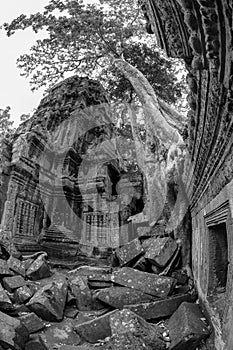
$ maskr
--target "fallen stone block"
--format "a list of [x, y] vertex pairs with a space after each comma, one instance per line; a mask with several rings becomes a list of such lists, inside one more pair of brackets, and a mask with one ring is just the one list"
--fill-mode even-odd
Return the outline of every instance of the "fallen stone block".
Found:
[[77, 275], [82, 276], [88, 276], [96, 273], [99, 274], [110, 274], [111, 272], [111, 268], [107, 267], [100, 267], [84, 265], [68, 272], [68, 277], [71, 278], [77, 276]]
[[109, 310], [108, 308], [100, 310], [84, 311], [80, 311], [75, 319], [75, 324], [76, 326], [90, 321], [95, 319], [108, 313], [113, 310]]
[[18, 288], [14, 293], [14, 298], [16, 303], [21, 304], [22, 304], [28, 301], [34, 294], [31, 289], [25, 285], [23, 286]]
[[157, 237], [163, 237], [166, 233], [166, 223], [162, 218], [162, 220], [157, 222], [152, 225], [150, 232], [152, 236]]
[[76, 275], [76, 276], [69, 280], [69, 287], [71, 291], [71, 294], [75, 295], [74, 296], [76, 301], [76, 305], [79, 310], [83, 311], [87, 310], [87, 311], [92, 309], [92, 295], [87, 282], [87, 278], [83, 276]]
[[92, 288], [94, 289], [105, 288], [111, 287], [113, 284], [111, 280], [111, 274], [101, 274], [95, 273], [88, 276], [88, 285]]
[[149, 333], [153, 334], [158, 329], [155, 326], [148, 323], [142, 318], [130, 310], [126, 309], [122, 309], [124, 310], [118, 310], [110, 316], [110, 323], [112, 334], [113, 336], [117, 334], [122, 334], [130, 332], [135, 334], [136, 335], [140, 335], [141, 331], [145, 333], [145, 334]]
[[13, 276], [15, 275], [13, 271], [10, 270], [9, 266], [8, 266], [6, 261], [2, 259], [0, 259], [0, 278], [2, 278], [8, 276]]
[[121, 266], [127, 265], [130, 263], [136, 258], [145, 252], [138, 238], [135, 239], [125, 245], [121, 247], [116, 249], [115, 253], [118, 259], [120, 267]]
[[26, 276], [32, 280], [35, 281], [35, 280], [39, 280], [43, 278], [49, 277], [51, 274], [47, 261], [45, 259], [45, 255], [43, 254], [41, 254], [30, 266], [27, 270], [26, 272]]
[[166, 349], [166, 344], [162, 338], [162, 329], [156, 325], [151, 324], [147, 322], [142, 318], [128, 309], [122, 309], [124, 310], [117, 311], [112, 315], [110, 317], [110, 323], [112, 335], [114, 336], [122, 334], [131, 333], [142, 340], [145, 344], [145, 348], [153, 346], [153, 349]]
[[147, 303], [141, 302], [137, 304], [125, 306], [125, 308], [129, 309], [146, 320], [152, 320], [160, 318], [165, 318], [171, 316], [183, 302], [192, 302], [196, 299], [189, 294], [184, 295], [172, 296], [172, 297]]
[[7, 264], [10, 269], [11, 270], [17, 274], [22, 276], [25, 277], [25, 269], [24, 265], [20, 260], [13, 257], [14, 256], [9, 256], [11, 257], [7, 260]]
[[26, 343], [25, 348], [25, 350], [49, 350], [48, 346], [45, 344], [40, 335], [32, 335], [34, 336], [30, 336], [30, 340]]
[[97, 340], [102, 340], [112, 335], [111, 331], [110, 322], [110, 317], [117, 311], [113, 311], [111, 312], [99, 317], [87, 322], [75, 326], [75, 329], [82, 339], [91, 343], [96, 343], [99, 341]]
[[48, 347], [50, 349], [58, 349], [65, 345], [79, 345], [81, 342], [80, 336], [75, 332], [73, 325], [73, 320], [71, 319], [64, 319], [63, 321], [58, 324], [51, 325], [50, 327], [46, 327], [43, 332], [40, 333], [41, 337], [43, 341]]
[[140, 240], [146, 237], [146, 238], [151, 237], [152, 233], [151, 232], [150, 233], [151, 229], [149, 225], [147, 226], [138, 226], [136, 230], [137, 230], [137, 235], [140, 239]]
[[102, 289], [111, 287], [113, 284], [112, 282], [96, 281], [90, 281], [90, 283], [88, 283], [91, 289]]
[[13, 276], [11, 277], [4, 277], [3, 280], [3, 285], [6, 290], [11, 293], [18, 288], [24, 286], [26, 283], [23, 277], [21, 276]]
[[141, 245], [142, 245], [145, 252], [146, 252], [149, 247], [154, 244], [154, 243], [157, 239], [159, 237], [152, 236], [150, 237], [144, 237], [140, 239], [141, 243]]
[[33, 313], [27, 313], [27, 314], [20, 317], [20, 319], [22, 323], [26, 328], [27, 329], [29, 334], [31, 334], [37, 332], [41, 330], [45, 327], [45, 324], [43, 322], [36, 314], [32, 312]]
[[26, 286], [27, 284], [27, 286], [31, 291], [34, 295], [41, 287], [40, 283], [34, 282], [28, 280]]
[[170, 336], [171, 344], [169, 349], [174, 350], [184, 350], [188, 349], [191, 350], [195, 350], [198, 345], [200, 341], [208, 337], [210, 333], [204, 316], [200, 310], [199, 305], [185, 302], [180, 305], [180, 306], [170, 319], [168, 323], [169, 334]]
[[117, 271], [112, 274], [112, 281], [117, 284], [127, 287], [142, 291], [143, 292], [152, 295], [156, 297], [165, 297], [171, 293], [174, 286], [176, 282], [176, 280], [170, 277], [161, 277], [157, 275], [150, 273], [144, 272], [127, 267], [123, 267], [121, 270]]
[[9, 348], [13, 349], [18, 350], [24, 349], [25, 343], [27, 342], [28, 338], [28, 334], [27, 330], [20, 320], [9, 316], [4, 313], [0, 312], [0, 345], [4, 347], [3, 348], [7, 349]]
[[68, 306], [65, 308], [64, 315], [65, 317], [74, 319], [77, 315], [78, 315], [79, 311], [75, 306]]
[[118, 334], [111, 338], [109, 342], [105, 345], [104, 350], [140, 350], [144, 349], [149, 350], [164, 350], [165, 348], [157, 348], [149, 346], [146, 342], [142, 337], [135, 336], [133, 333], [129, 332], [127, 333]]
[[150, 245], [146, 248], [145, 258], [149, 260], [151, 263], [156, 265], [160, 267], [165, 267], [169, 262], [173, 256], [178, 247], [176, 241], [170, 237], [165, 237], [163, 238], [159, 238], [151, 239], [151, 241]]
[[155, 298], [148, 294], [146, 294], [138, 290], [130, 288], [124, 287], [115, 287], [108, 288], [97, 292], [97, 298], [102, 302], [109, 305], [114, 308], [118, 309], [122, 309], [126, 305], [141, 303], [145, 302], [151, 302], [155, 300]]
[[94, 273], [87, 276], [88, 278], [89, 283], [90, 281], [111, 282], [111, 274], [104, 274]]
[[7, 293], [3, 288], [1, 284], [0, 285], [0, 310], [5, 311], [11, 311], [13, 309], [13, 305]]
[[40, 317], [45, 320], [50, 321], [60, 321], [63, 319], [63, 315], [66, 301], [67, 293], [67, 284], [62, 280], [58, 281], [54, 281], [44, 286], [35, 293], [34, 295], [26, 305], [30, 310], [34, 312]]
[[63, 346], [59, 347], [59, 350], [107, 350], [106, 346], [104, 345], [96, 347], [95, 345], [86, 344], [82, 344], [82, 345], [75, 346], [71, 345], [61, 345]]

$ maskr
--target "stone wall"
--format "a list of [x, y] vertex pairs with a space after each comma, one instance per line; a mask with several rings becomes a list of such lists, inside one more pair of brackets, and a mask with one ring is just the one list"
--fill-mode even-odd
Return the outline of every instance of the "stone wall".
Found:
[[0, 140], [0, 191], [0, 222], [2, 217], [3, 213], [4, 204], [6, 200], [6, 197], [9, 179], [10, 172], [11, 152], [12, 149], [10, 141], [6, 140], [7, 139], [4, 139]]
[[[211, 316], [215, 332], [215, 343], [216, 349], [233, 349], [232, 329], [233, 325], [232, 308], [232, 269], [233, 265], [232, 254], [232, 217], [233, 205], [232, 201], [233, 181], [233, 160], [232, 153], [233, 141], [232, 137], [233, 125], [233, 92], [232, 23], [232, 0], [143, 0], [141, 4], [148, 22], [147, 27], [150, 33], [154, 33], [160, 46], [172, 57], [182, 58], [185, 62], [188, 73], [189, 94], [188, 99], [190, 109], [188, 113], [189, 119], [189, 130], [188, 153], [186, 167], [186, 183], [192, 218], [192, 255], [194, 276], [200, 297]], [[228, 276], [226, 286], [222, 286], [220, 280], [218, 288], [211, 290], [212, 281], [219, 268], [218, 257], [221, 247], [214, 247], [213, 235], [217, 239], [222, 224], [225, 228], [225, 250], [221, 254], [226, 255]], [[216, 264], [214, 274], [212, 264]], [[222, 233], [219, 239], [224, 239]]]

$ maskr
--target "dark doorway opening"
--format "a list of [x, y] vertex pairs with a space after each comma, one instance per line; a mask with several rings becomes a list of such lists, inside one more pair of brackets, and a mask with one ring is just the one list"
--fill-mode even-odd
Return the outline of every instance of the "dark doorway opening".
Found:
[[222, 223], [217, 225], [209, 227], [209, 287], [209, 293], [214, 293], [214, 292], [218, 293], [225, 292], [227, 283], [228, 263], [228, 244], [226, 224]]

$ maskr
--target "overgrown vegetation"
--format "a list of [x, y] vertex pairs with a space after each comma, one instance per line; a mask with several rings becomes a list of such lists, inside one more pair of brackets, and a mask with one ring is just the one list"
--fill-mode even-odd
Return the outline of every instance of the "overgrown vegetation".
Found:
[[123, 55], [125, 60], [142, 72], [152, 86], [157, 96], [167, 102], [175, 104], [181, 96], [184, 88], [184, 81], [178, 81], [176, 73], [178, 69], [178, 65], [163, 56], [156, 46], [155, 38], [146, 33], [146, 24], [140, 6], [136, 0], [101, 0], [97, 1], [67, 0], [50, 0], [42, 13], [33, 14], [28, 17], [23, 14], [4, 26], [8, 36], [12, 35], [16, 32], [30, 28], [36, 33], [45, 29], [47, 36], [42, 40], [37, 40], [36, 44], [31, 48], [30, 53], [26, 53], [18, 58], [17, 65], [21, 70], [21, 74], [29, 78], [32, 90], [53, 85], [59, 80], [69, 75], [77, 74], [98, 79], [110, 94], [111, 98], [130, 102], [136, 97], [133, 87], [125, 77], [112, 63], [112, 57], [118, 58]]

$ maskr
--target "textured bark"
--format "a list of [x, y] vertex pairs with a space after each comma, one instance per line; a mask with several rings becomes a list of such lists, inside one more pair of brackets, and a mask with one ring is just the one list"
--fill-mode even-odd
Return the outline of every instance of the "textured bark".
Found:
[[[176, 228], [180, 225], [188, 210], [189, 204], [183, 177], [184, 173], [184, 160], [187, 155], [186, 148], [181, 134], [185, 127], [186, 122], [185, 117], [181, 115], [164, 102], [158, 99], [151, 85], [141, 72], [123, 59], [114, 59], [113, 62], [118, 69], [122, 72], [132, 85], [141, 103], [145, 119], [145, 125], [147, 130], [146, 145], [141, 144], [137, 129], [136, 113], [131, 105], [128, 109], [130, 118], [136, 147], [137, 157], [138, 163], [146, 177], [147, 189], [147, 201], [145, 204], [144, 211], [151, 225], [157, 222], [162, 218], [167, 222], [167, 226], [168, 232], [176, 231]], [[164, 149], [168, 151], [167, 155], [164, 154]], [[151, 151], [152, 147], [155, 150]], [[183, 236], [182, 240], [185, 240]]]
[[157, 137], [163, 144], [168, 145], [182, 143], [182, 138], [177, 129], [170, 125], [161, 112], [158, 100], [152, 87], [148, 81], [141, 72], [123, 59], [115, 59], [113, 62], [118, 69], [122, 72], [132, 85], [142, 105], [146, 118], [147, 118], [154, 133]]

